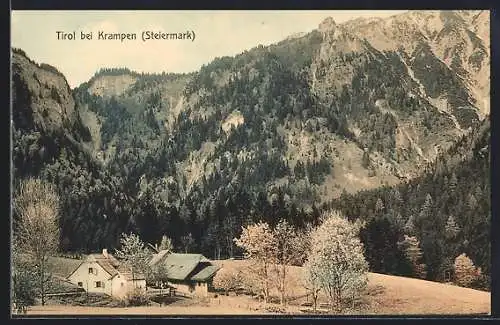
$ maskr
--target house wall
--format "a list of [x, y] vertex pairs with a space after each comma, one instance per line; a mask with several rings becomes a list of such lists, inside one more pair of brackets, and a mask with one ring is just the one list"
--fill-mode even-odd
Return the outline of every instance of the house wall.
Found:
[[171, 284], [178, 292], [190, 295], [194, 294], [193, 293], [193, 291], [191, 289], [189, 284], [183, 283], [171, 283]]
[[192, 283], [169, 283], [174, 287], [175, 287], [177, 291], [191, 296], [203, 297], [207, 297], [208, 295], [208, 288], [207, 283], [203, 282], [196, 282]]
[[207, 297], [208, 295], [208, 287], [206, 282], [197, 282], [195, 288], [195, 295], [201, 297]]
[[112, 291], [111, 295], [118, 298], [123, 298], [125, 297], [128, 290], [128, 282], [124, 277], [119, 274], [112, 279]]
[[[109, 279], [110, 275], [100, 266], [95, 262], [88, 262], [86, 261], [80, 265], [76, 271], [68, 278], [70, 282], [76, 285], [81, 281], [83, 289], [88, 292], [95, 293], [102, 293], [106, 294], [111, 295], [112, 281]], [[95, 283], [98, 281], [101, 281], [102, 285], [101, 287], [96, 287]], [[91, 268], [95, 269], [93, 274], [89, 274], [88, 269]]]
[[146, 291], [146, 280], [127, 280], [121, 275], [119, 274], [113, 278], [112, 285], [112, 296], [119, 298], [125, 298], [128, 292], [132, 291], [135, 288], [139, 288]]
[[[119, 274], [110, 279], [110, 274], [105, 271], [100, 265], [95, 262], [85, 262], [80, 265], [78, 269], [68, 278], [71, 283], [78, 285], [78, 282], [82, 282], [83, 286], [82, 286], [85, 291], [93, 293], [103, 293], [118, 298], [124, 298], [128, 292], [132, 290], [135, 287], [145, 290], [146, 288], [146, 280], [127, 280], [123, 275]], [[97, 288], [95, 285], [95, 281], [101, 281], [105, 286]], [[98, 272], [95, 272], [98, 274], [89, 274], [87, 270], [91, 267]]]

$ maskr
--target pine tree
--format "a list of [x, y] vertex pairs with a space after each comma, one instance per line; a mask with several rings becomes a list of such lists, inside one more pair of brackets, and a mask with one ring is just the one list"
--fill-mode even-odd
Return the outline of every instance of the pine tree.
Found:
[[395, 209], [397, 212], [401, 208], [403, 204], [403, 200], [400, 191], [396, 188], [394, 188], [391, 192], [392, 203], [393, 209]]
[[426, 266], [427, 279], [432, 280], [436, 280], [441, 278], [442, 271], [445, 271], [443, 262], [445, 257], [445, 246], [442, 234], [438, 233], [438, 231], [434, 229], [425, 232], [421, 240], [421, 245]]
[[447, 239], [455, 239], [458, 234], [460, 231], [460, 229], [455, 220], [453, 216], [450, 215], [447, 220], [445, 227], [445, 234]]
[[433, 200], [430, 194], [427, 194], [425, 200], [424, 204], [422, 206], [419, 214], [418, 217], [416, 225], [419, 232], [425, 232], [428, 227], [433, 227], [435, 226], [433, 222], [431, 224], [430, 220], [432, 220], [433, 204]]
[[456, 172], [453, 172], [451, 177], [449, 181], [449, 188], [450, 194], [454, 194], [456, 190], [458, 182], [457, 177], [455, 173]]
[[375, 212], [378, 214], [382, 213], [384, 209], [384, 205], [382, 200], [380, 199], [382, 198], [378, 198], [375, 205]]
[[398, 212], [395, 217], [395, 224], [399, 232], [403, 230], [405, 226], [405, 222], [403, 216]]
[[404, 232], [408, 235], [415, 235], [416, 230], [415, 225], [414, 219], [415, 219], [413, 215], [411, 215], [408, 219], [404, 227]]
[[425, 268], [425, 264], [421, 263], [422, 258], [423, 254], [420, 247], [420, 243], [416, 237], [412, 236], [404, 235], [404, 240], [400, 244], [400, 246], [403, 250], [406, 256], [410, 262], [413, 268], [414, 275], [420, 278], [425, 278], [426, 276]]
[[477, 208], [478, 204], [478, 202], [474, 194], [470, 193], [467, 198], [467, 207], [472, 211], [473, 211]]

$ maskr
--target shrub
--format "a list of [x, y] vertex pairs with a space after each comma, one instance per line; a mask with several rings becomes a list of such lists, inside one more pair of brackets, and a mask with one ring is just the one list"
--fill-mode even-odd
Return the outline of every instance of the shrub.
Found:
[[138, 288], [131, 290], [126, 296], [125, 300], [125, 304], [128, 306], [142, 306], [147, 305], [149, 304], [149, 300], [145, 292]]
[[477, 270], [470, 258], [463, 253], [456, 258], [454, 264], [455, 279], [455, 283], [461, 286], [470, 287], [473, 282], [476, 281], [480, 273], [478, 269]]
[[490, 291], [491, 289], [491, 280], [489, 276], [484, 274], [479, 274], [473, 283], [471, 283], [471, 288], [482, 290]]
[[235, 270], [221, 269], [216, 275], [213, 280], [213, 284], [215, 289], [224, 291], [227, 295], [229, 291], [234, 291], [240, 288], [243, 284], [243, 279], [241, 271]]

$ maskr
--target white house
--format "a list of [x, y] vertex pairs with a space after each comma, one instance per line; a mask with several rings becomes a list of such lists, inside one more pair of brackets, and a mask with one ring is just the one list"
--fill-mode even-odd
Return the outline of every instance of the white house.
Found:
[[108, 253], [106, 249], [103, 249], [102, 254], [90, 254], [68, 277], [69, 281], [88, 292], [97, 293], [103, 293], [118, 298], [123, 298], [129, 292], [135, 288], [146, 290], [146, 282], [143, 274], [135, 273], [120, 264], [120, 263], [115, 257]]

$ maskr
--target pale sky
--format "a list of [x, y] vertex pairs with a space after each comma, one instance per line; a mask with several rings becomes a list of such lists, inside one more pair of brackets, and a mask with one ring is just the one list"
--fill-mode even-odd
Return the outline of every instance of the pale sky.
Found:
[[[387, 17], [404, 11], [320, 10], [322, 11], [12, 11], [12, 27], [11, 38], [12, 46], [24, 50], [29, 57], [39, 63], [46, 63], [54, 66], [65, 75], [72, 88], [90, 79], [99, 68], [126, 67], [133, 71], [153, 73], [170, 72], [193, 72], [217, 57], [232, 56], [261, 44], [266, 45], [278, 42], [295, 33], [312, 31], [327, 17], [332, 17], [337, 24], [359, 17]], [[142, 32], [148, 30], [156, 32], [173, 33], [194, 31], [196, 40], [152, 40], [144, 42], [141, 38]], [[107, 33], [137, 33], [137, 40], [96, 40], [99, 29]], [[57, 31], [76, 32], [77, 40], [57, 40]], [[93, 40], [80, 40], [81, 31], [93, 33]]]

